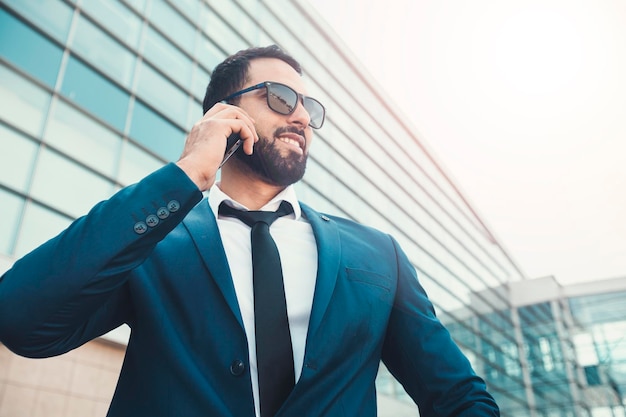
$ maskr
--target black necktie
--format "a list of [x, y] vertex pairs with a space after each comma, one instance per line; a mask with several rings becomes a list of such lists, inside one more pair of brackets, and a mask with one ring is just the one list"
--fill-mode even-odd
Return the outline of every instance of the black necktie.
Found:
[[284, 200], [276, 212], [258, 211], [244, 211], [235, 209], [222, 202], [218, 211], [222, 215], [237, 218], [251, 227], [254, 298], [255, 333], [261, 417], [271, 417], [275, 415], [293, 388], [295, 383], [293, 354], [287, 312], [280, 258], [276, 245], [269, 232], [269, 226], [278, 218], [293, 212], [292, 205]]

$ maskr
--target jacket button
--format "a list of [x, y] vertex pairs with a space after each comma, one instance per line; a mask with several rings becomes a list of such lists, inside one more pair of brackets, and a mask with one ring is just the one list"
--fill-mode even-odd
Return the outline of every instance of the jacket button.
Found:
[[239, 360], [235, 360], [231, 363], [230, 368], [230, 370], [231, 374], [235, 376], [239, 376], [243, 374], [245, 370], [245, 365], [243, 361]]

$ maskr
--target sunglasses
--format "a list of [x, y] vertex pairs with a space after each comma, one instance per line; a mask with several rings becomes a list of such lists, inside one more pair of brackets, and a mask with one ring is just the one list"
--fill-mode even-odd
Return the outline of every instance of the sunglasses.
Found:
[[300, 99], [310, 118], [309, 125], [313, 128], [318, 129], [322, 127], [325, 117], [325, 108], [320, 102], [312, 98], [298, 93], [288, 86], [280, 83], [266, 81], [236, 92], [224, 98], [221, 102], [228, 102], [234, 98], [254, 90], [265, 88], [268, 108], [280, 114], [285, 115], [292, 114], [295, 110]]

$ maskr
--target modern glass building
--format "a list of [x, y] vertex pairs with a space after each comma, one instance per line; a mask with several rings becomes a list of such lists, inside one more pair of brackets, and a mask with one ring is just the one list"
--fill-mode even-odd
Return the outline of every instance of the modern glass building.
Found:
[[[463, 325], [458, 322], [450, 325], [454, 327], [473, 327], [481, 329], [478, 333], [453, 331], [464, 344], [476, 346], [488, 359], [482, 371], [489, 383], [510, 391], [512, 395], [499, 397], [499, 402], [504, 414], [555, 417], [621, 417], [626, 416], [626, 277], [565, 286], [560, 286], [552, 276], [538, 279], [513, 282], [502, 288], [510, 302], [508, 307], [478, 316], [464, 310], [458, 313], [467, 315]], [[482, 324], [487, 317], [493, 320], [509, 319], [515, 326], [514, 341], [502, 334], [496, 335]], [[484, 340], [499, 339], [499, 350], [486, 345]]]
[[570, 313], [564, 321], [569, 324], [571, 340], [577, 365], [576, 371], [573, 375], [574, 392], [581, 404], [595, 417], [626, 417], [626, 277], [613, 280], [578, 286], [566, 290], [569, 303], [564, 310], [564, 314]]
[[[201, 102], [213, 67], [230, 53], [251, 46], [276, 43], [296, 57], [303, 66], [310, 94], [327, 105], [327, 123], [316, 135], [305, 179], [297, 186], [300, 199], [320, 210], [348, 217], [388, 232], [397, 238], [413, 262], [439, 313], [500, 404], [505, 416], [583, 415], [576, 411], [554, 414], [565, 403], [573, 401], [583, 409], [583, 399], [563, 396], [573, 382], [571, 378], [553, 393], [540, 385], [558, 386], [549, 374], [534, 378], [535, 363], [546, 349], [564, 341], [553, 335], [564, 324], [554, 316], [563, 312], [549, 304], [515, 308], [508, 290], [526, 277], [494, 237], [399, 110], [305, 0], [175, 0], [0, 0], [0, 199], [4, 211], [0, 229], [0, 272], [7, 270], [16, 259], [61, 230], [97, 202], [179, 156], [187, 131], [201, 115]], [[92, 416], [104, 415], [124, 349], [125, 334], [123, 329], [64, 357], [39, 361], [24, 360], [0, 349], [0, 415]], [[416, 409], [383, 367], [379, 379], [380, 416], [418, 415]], [[543, 335], [534, 346], [523, 337], [529, 331]], [[596, 373], [601, 380], [607, 373], [599, 364]], [[44, 376], [57, 371], [55, 383]], [[564, 347], [563, 354], [573, 356], [571, 348]]]

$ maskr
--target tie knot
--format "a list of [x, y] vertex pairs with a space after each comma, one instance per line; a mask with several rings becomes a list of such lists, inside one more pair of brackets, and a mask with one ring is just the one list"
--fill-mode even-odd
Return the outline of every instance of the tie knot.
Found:
[[251, 227], [255, 224], [261, 222], [270, 225], [278, 218], [289, 214], [293, 212], [293, 209], [290, 203], [286, 201], [282, 201], [278, 210], [274, 212], [270, 211], [245, 211], [236, 209], [222, 202], [219, 207], [219, 214], [229, 217], [235, 217], [237, 218]]

